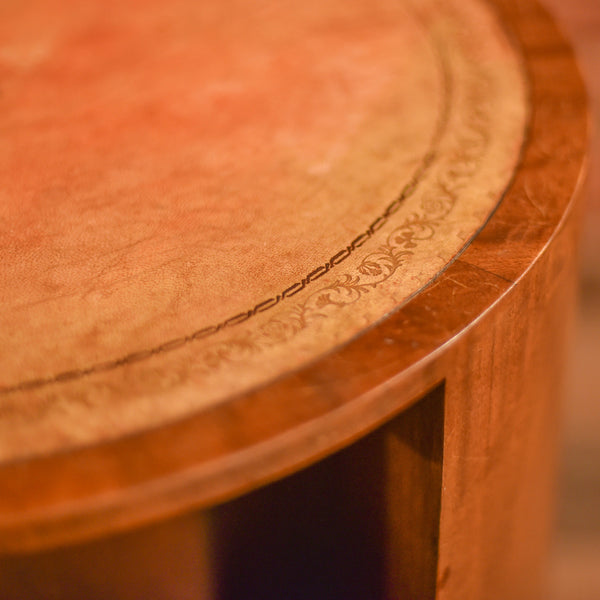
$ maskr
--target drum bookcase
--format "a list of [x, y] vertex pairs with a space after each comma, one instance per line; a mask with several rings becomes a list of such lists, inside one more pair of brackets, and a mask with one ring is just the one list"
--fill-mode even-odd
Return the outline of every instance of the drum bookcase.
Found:
[[0, 598], [411, 599], [529, 599], [542, 597], [544, 558], [550, 528], [560, 377], [574, 298], [578, 203], [587, 139], [586, 97], [570, 48], [535, 0], [334, 0], [297, 2], [36, 0], [0, 8], [1, 238], [0, 294]]

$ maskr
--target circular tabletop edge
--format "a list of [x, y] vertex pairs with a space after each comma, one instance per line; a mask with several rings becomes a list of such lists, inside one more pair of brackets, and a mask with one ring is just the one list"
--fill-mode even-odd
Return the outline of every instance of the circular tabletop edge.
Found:
[[[564, 225], [582, 185], [588, 131], [587, 98], [571, 48], [544, 9], [536, 1], [496, 0], [492, 3], [520, 47], [530, 79], [532, 112], [521, 164], [500, 205], [477, 236], [434, 281], [397, 310], [353, 340], [313, 363], [274, 382], [171, 424], [95, 446], [0, 466], [0, 489], [6, 490], [0, 499], [0, 552], [25, 552], [83, 540], [137, 526], [231, 498], [313, 462], [351, 442], [401, 410], [444, 379], [443, 359], [459, 337], [524, 278]], [[482, 294], [467, 312], [461, 304], [462, 295], [445, 307], [444, 321], [430, 322], [430, 330], [417, 333], [416, 324], [423, 327], [434, 290], [460, 288], [455, 276], [461, 273], [495, 282], [495, 291]], [[535, 194], [544, 195], [543, 218], [537, 218], [516, 243], [509, 233], [519, 225], [514, 218], [527, 219], [541, 210]], [[498, 261], [500, 251], [510, 252], [510, 260]]]

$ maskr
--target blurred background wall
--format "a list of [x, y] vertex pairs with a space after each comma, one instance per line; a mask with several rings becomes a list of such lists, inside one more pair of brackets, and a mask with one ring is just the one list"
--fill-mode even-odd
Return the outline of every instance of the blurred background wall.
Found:
[[576, 49], [584, 77], [589, 89], [593, 121], [589, 171], [586, 193], [586, 210], [583, 224], [580, 267], [580, 295], [574, 340], [570, 355], [564, 411], [559, 499], [555, 542], [552, 555], [550, 600], [600, 600], [600, 0], [542, 0], [553, 13]]

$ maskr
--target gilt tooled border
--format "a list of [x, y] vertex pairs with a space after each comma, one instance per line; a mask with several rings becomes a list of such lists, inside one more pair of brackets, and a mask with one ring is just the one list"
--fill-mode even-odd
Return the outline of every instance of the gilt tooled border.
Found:
[[482, 79], [470, 93], [470, 120], [458, 136], [458, 142], [448, 149], [448, 165], [440, 170], [431, 187], [431, 191], [421, 201], [419, 211], [413, 213], [391, 231], [379, 247], [366, 254], [359, 264], [355, 274], [345, 273], [332, 283], [314, 291], [300, 302], [290, 307], [282, 314], [272, 317], [260, 326], [207, 346], [196, 360], [195, 367], [201, 372], [207, 373], [264, 350], [290, 341], [316, 321], [327, 317], [328, 310], [336, 310], [356, 303], [365, 295], [391, 278], [409, 261], [419, 243], [433, 239], [438, 227], [452, 211], [461, 192], [478, 169], [489, 144], [489, 128], [490, 114], [482, 107], [481, 92], [487, 82]]
[[197, 330], [187, 335], [176, 338], [149, 349], [131, 353], [116, 359], [91, 365], [87, 367], [65, 371], [48, 377], [27, 380], [14, 384], [0, 386], [0, 396], [16, 392], [38, 389], [51, 384], [73, 381], [93, 374], [110, 371], [129, 364], [140, 362], [156, 355], [173, 351], [193, 342], [207, 338], [225, 329], [245, 322], [254, 316], [267, 311], [300, 292], [348, 258], [357, 249], [364, 245], [376, 232], [380, 230], [399, 209], [403, 202], [413, 194], [438, 157], [438, 148], [448, 125], [452, 101], [452, 74], [443, 50], [443, 43], [435, 36], [431, 36], [432, 44], [438, 63], [438, 67], [442, 81], [442, 105], [428, 150], [409, 181], [400, 193], [368, 227], [345, 247], [337, 252], [325, 263], [313, 269], [300, 281], [289, 286], [274, 297], [256, 304], [253, 308], [228, 318], [220, 323]]

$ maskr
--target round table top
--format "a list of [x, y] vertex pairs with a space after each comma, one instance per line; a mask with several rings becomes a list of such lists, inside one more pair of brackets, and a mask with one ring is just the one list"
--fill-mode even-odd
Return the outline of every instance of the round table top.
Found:
[[[334, 412], [390, 378], [373, 353], [399, 352], [395, 372], [407, 372], [433, 354], [505, 292], [532, 261], [514, 259], [500, 286], [479, 309], [424, 344], [422, 317], [398, 327], [399, 308], [427, 311], [423, 293], [433, 281], [452, 278], [449, 268], [479, 234], [512, 186], [530, 147], [534, 117], [568, 91], [577, 101], [577, 110], [553, 108], [552, 122], [563, 134], [584, 134], [583, 94], [567, 46], [555, 58], [568, 77], [562, 91], [539, 73], [529, 45], [562, 43], [551, 22], [529, 0], [521, 13], [511, 1], [453, 0], [340, 0], [285, 2], [119, 2], [38, 0], [7, 4], [0, 8], [1, 240], [0, 480], [11, 484], [0, 504], [0, 548], [32, 547], [88, 535], [103, 525], [116, 528], [140, 515], [167, 513], [230, 495], [324, 451], [316, 448], [272, 466], [258, 448], [283, 435], [288, 446], [306, 424], [320, 418], [322, 432]], [[542, 167], [555, 170], [577, 155], [546, 238], [558, 225], [577, 181], [583, 148], [578, 146], [566, 158], [545, 143]], [[261, 463], [254, 476], [216, 485], [228, 466], [236, 470]], [[519, 215], [493, 249], [478, 255], [489, 262], [523, 222]], [[332, 447], [371, 425], [368, 418], [346, 428]], [[360, 387], [342, 389], [344, 379], [362, 370], [370, 374]], [[452, 310], [454, 293], [444, 299]]]

